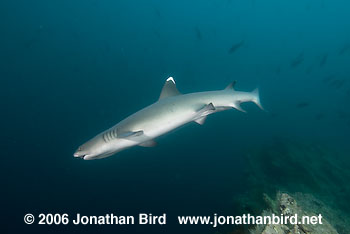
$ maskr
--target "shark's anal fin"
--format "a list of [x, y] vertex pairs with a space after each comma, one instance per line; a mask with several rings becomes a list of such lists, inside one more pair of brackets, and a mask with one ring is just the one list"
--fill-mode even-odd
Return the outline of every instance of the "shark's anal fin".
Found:
[[239, 111], [246, 113], [246, 111], [245, 110], [241, 108], [240, 103], [241, 102], [236, 102], [232, 104], [232, 107]]
[[211, 103], [210, 103], [206, 105], [197, 112], [195, 117], [194, 120], [197, 123], [203, 125], [205, 121], [207, 116], [208, 115], [216, 111], [216, 110], [213, 104]]
[[151, 140], [144, 142], [140, 144], [139, 145], [139, 146], [146, 147], [153, 147], [157, 145], [157, 144], [154, 140]]
[[125, 138], [129, 139], [135, 137], [143, 135], [145, 133], [141, 130], [139, 131], [129, 131], [118, 133], [117, 132], [117, 137], [120, 138]]
[[182, 94], [177, 90], [175, 82], [173, 78], [171, 77], [169, 77], [166, 81], [162, 89], [159, 99], [160, 100], [164, 98], [174, 96]]

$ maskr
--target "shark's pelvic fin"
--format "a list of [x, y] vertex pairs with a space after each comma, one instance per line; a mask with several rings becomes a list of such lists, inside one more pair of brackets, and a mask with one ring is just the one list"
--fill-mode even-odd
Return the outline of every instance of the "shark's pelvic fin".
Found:
[[232, 82], [224, 89], [227, 90], [232, 90], [230, 89], [234, 90], [235, 85], [237, 81], [236, 80]]
[[139, 146], [146, 147], [153, 147], [157, 145], [157, 144], [154, 140], [151, 140], [144, 142], [140, 144], [139, 145]]
[[118, 133], [117, 132], [117, 137], [120, 138], [126, 138], [128, 139], [139, 136], [144, 134], [145, 133], [141, 130], [139, 131], [129, 131]]
[[174, 77], [169, 77], [166, 81], [162, 89], [159, 99], [160, 100], [164, 98], [174, 96], [182, 94], [177, 90], [175, 82], [176, 81], [172, 78]]
[[203, 125], [204, 124], [207, 117], [208, 116], [205, 116], [194, 120], [195, 122], [201, 125]]
[[194, 119], [195, 122], [199, 124], [204, 124], [205, 120], [207, 116], [208, 115], [216, 111], [216, 110], [213, 104], [211, 103], [210, 103], [206, 105], [198, 111], [195, 118]]

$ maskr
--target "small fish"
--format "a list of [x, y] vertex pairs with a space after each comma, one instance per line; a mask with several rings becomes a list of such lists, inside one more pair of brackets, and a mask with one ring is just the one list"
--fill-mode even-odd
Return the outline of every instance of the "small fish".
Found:
[[154, 29], [153, 32], [153, 33], [157, 38], [161, 38], [161, 36], [158, 30]]
[[319, 65], [321, 66], [319, 67], [324, 67], [327, 62], [328, 56], [328, 54], [326, 54], [322, 56], [321, 60]]
[[349, 113], [346, 112], [342, 110], [338, 110], [337, 113], [339, 118], [342, 119], [348, 119], [349, 117]]
[[302, 102], [298, 103], [296, 107], [299, 108], [304, 108], [309, 106], [309, 103], [305, 102]]
[[327, 83], [334, 79], [335, 77], [335, 75], [330, 75], [326, 76], [323, 80], [323, 82]]
[[255, 9], [256, 1], [255, 0], [251, 0], [251, 6], [254, 10]]
[[202, 40], [202, 34], [198, 26], [196, 26], [195, 29], [196, 38], [198, 41]]
[[338, 55], [342, 55], [346, 53], [350, 48], [350, 44], [345, 44], [339, 51]]
[[111, 46], [110, 46], [109, 42], [105, 42], [104, 44], [104, 48], [103, 48], [105, 52], [109, 52], [111, 50]]
[[315, 120], [320, 120], [324, 118], [326, 116], [322, 113], [320, 113], [315, 116]]
[[291, 66], [292, 68], [296, 68], [298, 66], [304, 61], [304, 52], [301, 52], [296, 58], [291, 61]]
[[30, 49], [31, 48], [36, 44], [37, 44], [39, 40], [44, 29], [44, 26], [43, 25], [39, 25], [36, 29], [31, 37], [31, 38], [24, 42], [24, 46], [26, 49]]
[[278, 66], [275, 71], [278, 76], [281, 72], [281, 66]]
[[346, 82], [346, 80], [344, 79], [338, 79], [336, 80], [332, 80], [334, 81], [330, 82], [330, 86], [335, 88], [337, 89], [341, 89], [339, 88], [343, 87]]
[[231, 54], [235, 52], [244, 45], [245, 41], [243, 40], [238, 43], [234, 44], [233, 44], [231, 48], [229, 49], [228, 53]]
[[161, 18], [161, 14], [158, 8], [154, 7], [154, 12], [157, 18]]
[[279, 116], [277, 113], [271, 113], [270, 116], [271, 118], [275, 118]]
[[312, 65], [311, 67], [310, 65], [305, 71], [305, 72], [307, 75], [311, 74], [311, 73], [313, 69]]
[[308, 3], [305, 7], [306, 12], [307, 11], [310, 11], [311, 9], [311, 5], [309, 4]]

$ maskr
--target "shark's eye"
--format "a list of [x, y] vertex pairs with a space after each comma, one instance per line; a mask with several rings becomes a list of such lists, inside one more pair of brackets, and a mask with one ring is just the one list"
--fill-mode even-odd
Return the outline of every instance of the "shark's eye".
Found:
[[80, 147], [79, 146], [78, 151], [81, 151], [82, 149], [82, 147]]

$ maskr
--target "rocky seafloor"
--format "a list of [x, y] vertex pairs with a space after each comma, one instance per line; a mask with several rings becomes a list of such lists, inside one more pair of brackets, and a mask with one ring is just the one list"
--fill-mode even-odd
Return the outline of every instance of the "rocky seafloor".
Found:
[[[293, 197], [286, 193], [278, 192], [275, 201], [266, 195], [264, 197], [269, 208], [263, 211], [261, 215], [266, 216], [272, 216], [272, 214], [280, 216], [292, 216], [297, 215], [296, 223], [274, 224], [272, 223], [264, 225], [257, 225], [249, 231], [252, 234], [337, 234], [339, 233], [334, 225], [336, 225], [342, 232], [347, 233], [344, 229], [346, 225], [346, 221], [341, 219], [336, 215], [337, 213], [328, 207], [322, 202], [311, 195], [306, 195], [299, 193], [294, 195]], [[313, 224], [302, 222], [302, 217], [305, 216], [312, 217], [312, 216], [316, 217], [320, 214], [322, 214], [322, 218], [320, 224], [318, 220]], [[328, 221], [332, 219], [332, 224]], [[293, 198], [297, 196], [297, 199]]]
[[236, 228], [232, 233], [274, 234], [291, 233], [289, 234], [306, 233], [314, 234], [333, 233], [346, 234], [350, 233], [350, 158], [349, 151], [319, 143], [311, 143], [299, 142], [283, 139], [276, 139], [273, 143], [251, 150], [245, 158], [247, 163], [246, 174], [246, 181], [242, 184], [246, 185], [245, 192], [232, 200], [232, 204], [236, 207], [240, 207], [240, 214], [265, 215], [279, 215], [287, 213], [291, 215], [296, 213], [299, 217], [303, 215], [322, 215], [323, 224], [309, 225], [260, 225]]

